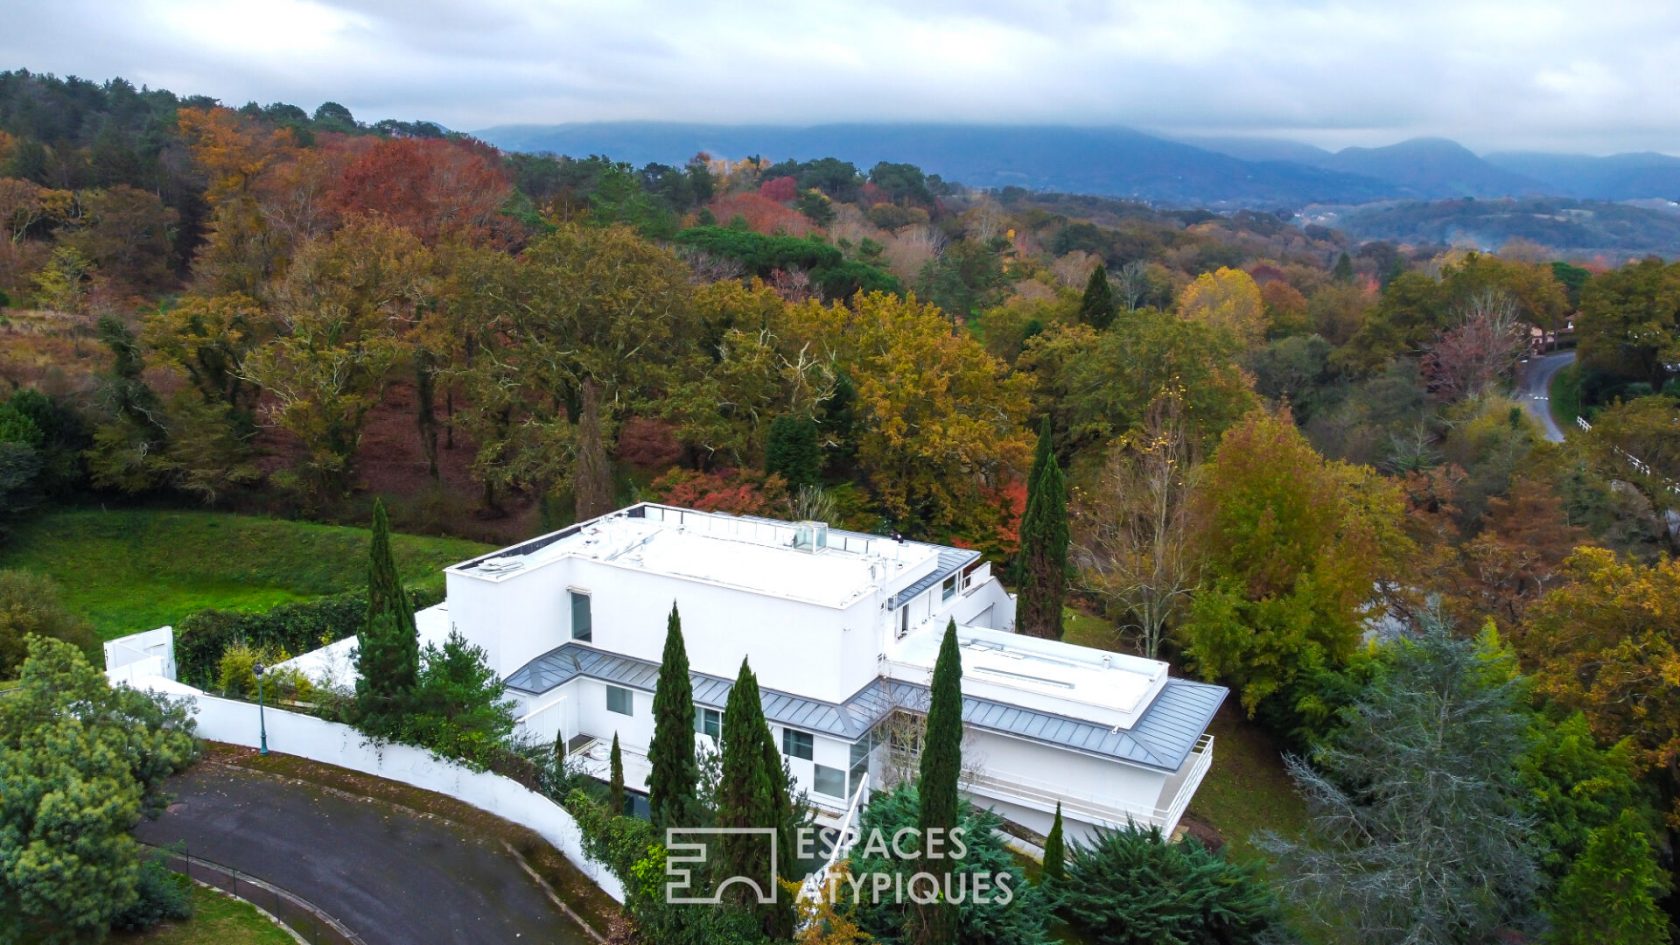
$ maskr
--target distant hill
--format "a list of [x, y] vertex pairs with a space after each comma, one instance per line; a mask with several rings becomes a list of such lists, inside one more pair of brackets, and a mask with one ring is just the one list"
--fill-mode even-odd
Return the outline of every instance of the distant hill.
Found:
[[1428, 199], [1464, 197], [1497, 197], [1545, 194], [1546, 188], [1540, 182], [1491, 164], [1455, 142], [1437, 138], [1418, 138], [1379, 148], [1347, 148], [1319, 160], [1318, 166], [1344, 173], [1362, 175], [1386, 182], [1413, 196]]
[[1173, 138], [1183, 143], [1246, 161], [1284, 161], [1315, 166], [1333, 157], [1333, 152], [1308, 144], [1288, 139], [1265, 137], [1181, 137]]
[[549, 126], [501, 126], [476, 133], [502, 149], [574, 155], [603, 154], [638, 165], [653, 161], [677, 165], [700, 151], [735, 158], [758, 155], [777, 160], [831, 156], [850, 161], [865, 170], [880, 161], [908, 162], [950, 180], [978, 187], [1008, 187], [1126, 197], [1172, 206], [1293, 208], [1312, 203], [1357, 203], [1406, 195], [1393, 186], [1365, 177], [1288, 161], [1246, 161], [1206, 149], [1120, 128], [1097, 128], [883, 124], [841, 124], [806, 127], [689, 125], [660, 123], [599, 123]]
[[1673, 200], [1680, 199], [1680, 158], [1650, 152], [1620, 154], [1604, 157], [1533, 152], [1490, 153], [1485, 159], [1492, 165], [1541, 182], [1548, 192], [1573, 197], [1616, 201], [1655, 198]]
[[1325, 208], [1309, 213], [1307, 221], [1341, 229], [1356, 239], [1439, 244], [1495, 250], [1514, 239], [1525, 239], [1558, 250], [1581, 255], [1604, 254], [1612, 260], [1649, 255], [1680, 259], [1680, 212], [1614, 203], [1548, 197], [1492, 200], [1463, 199], [1431, 202], [1412, 202], [1339, 209]]

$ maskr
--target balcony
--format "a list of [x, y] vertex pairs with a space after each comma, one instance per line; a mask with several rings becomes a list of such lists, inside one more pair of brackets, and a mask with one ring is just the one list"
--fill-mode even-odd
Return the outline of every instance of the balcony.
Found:
[[1107, 828], [1124, 829], [1129, 822], [1142, 827], [1157, 826], [1168, 838], [1173, 834], [1212, 763], [1214, 737], [1204, 734], [1179, 770], [1168, 776], [1158, 796], [1150, 802], [1132, 802], [1114, 795], [1093, 795], [1070, 790], [1066, 785], [1027, 776], [988, 771], [969, 778], [964, 787], [975, 794], [1048, 811], [1060, 803], [1065, 814]]

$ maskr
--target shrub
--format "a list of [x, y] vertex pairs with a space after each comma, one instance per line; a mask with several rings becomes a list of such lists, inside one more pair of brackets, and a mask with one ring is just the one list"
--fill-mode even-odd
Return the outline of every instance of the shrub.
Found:
[[1149, 830], [1102, 831], [1091, 844], [1074, 844], [1069, 853], [1065, 878], [1057, 883], [1057, 909], [1065, 919], [1098, 945], [1152, 945], [1163, 942], [1218, 942], [1233, 945], [1259, 941], [1278, 919], [1278, 903], [1253, 866], [1231, 863], [1188, 836], [1180, 843], [1168, 843], [1157, 827]]
[[505, 746], [515, 724], [511, 703], [505, 698], [501, 681], [487, 664], [484, 650], [467, 642], [460, 634], [453, 631], [442, 647], [428, 644], [421, 656], [422, 665], [415, 688], [407, 697], [407, 705], [394, 714], [395, 732], [372, 731], [368, 734], [391, 737], [426, 748], [441, 756], [458, 760], [480, 771], [495, 766], [520, 767], [523, 781], [534, 781], [535, 771], [522, 768]]
[[25, 657], [27, 636], [36, 634], [68, 642], [91, 656], [97, 649], [97, 641], [89, 623], [68, 610], [62, 602], [58, 585], [49, 578], [20, 570], [0, 570], [0, 678], [13, 678]]
[[[358, 633], [367, 618], [366, 594], [348, 593], [305, 602], [281, 604], [263, 613], [241, 613], [209, 609], [193, 614], [176, 626], [175, 643], [179, 677], [185, 682], [211, 685], [219, 679], [221, 657], [234, 643], [244, 643], [260, 651], [306, 652]], [[443, 591], [408, 588], [411, 605], [420, 610], [442, 601]]]
[[259, 650], [244, 642], [237, 642], [224, 651], [218, 665], [218, 680], [220, 692], [227, 696], [244, 699], [255, 699], [257, 690], [255, 666], [259, 661], [268, 667], [262, 679], [263, 698], [271, 703], [286, 699], [308, 702], [314, 694], [315, 686], [307, 676], [295, 668], [273, 669], [277, 665], [291, 657], [284, 649]]
[[111, 926], [114, 931], [134, 933], [148, 930], [166, 921], [182, 921], [192, 917], [191, 884], [187, 877], [172, 871], [165, 865], [161, 854], [155, 854], [142, 862], [138, 877], [136, 901], [112, 920]]

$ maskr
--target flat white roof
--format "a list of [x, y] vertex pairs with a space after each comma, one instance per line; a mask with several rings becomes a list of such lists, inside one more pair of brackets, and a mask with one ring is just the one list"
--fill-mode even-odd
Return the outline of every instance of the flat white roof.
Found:
[[[958, 626], [957, 634], [963, 670], [963, 690], [966, 695], [990, 698], [1104, 724], [1132, 727], [1170, 677], [1167, 663], [988, 628]], [[944, 627], [925, 629], [899, 642], [889, 658], [915, 676], [932, 673], [944, 635]]]
[[644, 571], [834, 607], [844, 607], [877, 589], [900, 590], [937, 566], [941, 546], [829, 529], [820, 523], [795, 523], [646, 504], [615, 513], [448, 568], [454, 573], [495, 581], [565, 558], [587, 559]]

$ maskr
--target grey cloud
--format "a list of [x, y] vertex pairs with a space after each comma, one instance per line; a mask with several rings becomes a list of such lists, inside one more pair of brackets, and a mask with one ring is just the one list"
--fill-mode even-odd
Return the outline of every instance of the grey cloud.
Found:
[[237, 103], [341, 101], [362, 118], [429, 118], [463, 130], [498, 124], [627, 119], [808, 124], [849, 119], [1127, 124], [1169, 132], [1294, 135], [1322, 145], [1381, 143], [1419, 134], [1450, 135], [1477, 149], [1538, 147], [1565, 150], [1680, 149], [1680, 119], [1671, 106], [1673, 62], [1680, 61], [1680, 6], [1657, 0], [1417, 0], [1404, 4], [1367, 0], [1067, 0], [1037, 4], [1002, 0], [827, 0], [751, 5], [723, 0], [588, 2], [572, 0], [141, 0], [64, 0], [7, 10], [0, 63], [101, 79], [115, 75]]

